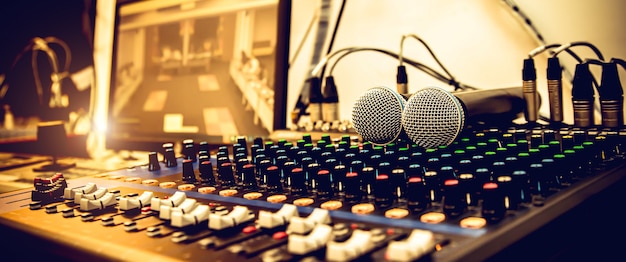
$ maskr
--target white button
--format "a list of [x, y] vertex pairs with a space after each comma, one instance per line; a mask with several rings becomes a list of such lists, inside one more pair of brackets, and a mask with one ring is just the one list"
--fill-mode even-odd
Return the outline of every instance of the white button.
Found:
[[388, 245], [386, 253], [387, 258], [392, 261], [413, 261], [433, 251], [435, 246], [434, 234], [430, 231], [418, 229], [414, 229], [406, 239], [399, 241], [391, 241]]
[[298, 216], [298, 212], [296, 206], [289, 204], [284, 204], [281, 209], [276, 212], [275, 213], [263, 210], [259, 211], [258, 225], [263, 228], [267, 228], [269, 229], [273, 228], [287, 224], [292, 217]]
[[292, 234], [289, 235], [288, 244], [288, 250], [291, 254], [302, 255], [318, 250], [324, 247], [331, 237], [332, 235], [332, 227], [328, 225], [324, 224], [317, 224], [313, 229], [310, 234], [306, 235]]
[[181, 212], [172, 212], [171, 219], [171, 224], [172, 226], [181, 228], [190, 225], [196, 225], [208, 219], [210, 213], [210, 209], [208, 205], [199, 205], [190, 212], [191, 213], [184, 214]]
[[290, 220], [289, 225], [287, 229], [287, 233], [305, 234], [311, 231], [316, 225], [321, 224], [329, 224], [331, 220], [328, 210], [317, 208], [307, 217], [305, 218], [298, 217], [294, 217]]
[[235, 206], [230, 213], [225, 215], [213, 214], [209, 214], [209, 220], [208, 227], [211, 229], [219, 230], [233, 227], [245, 222], [253, 220], [255, 218], [254, 214], [249, 211], [247, 207], [243, 206]]
[[137, 208], [143, 208], [143, 207], [151, 204], [151, 199], [153, 198], [154, 194], [153, 192], [148, 191], [144, 191], [141, 196], [135, 197], [121, 197], [119, 201], [119, 209], [122, 210], [129, 210]]
[[326, 259], [330, 261], [347, 261], [356, 259], [372, 248], [373, 244], [372, 235], [370, 231], [354, 230], [352, 234], [349, 239], [343, 242], [336, 242], [332, 241], [327, 244]]
[[100, 198], [95, 200], [83, 199], [81, 199], [80, 204], [80, 210], [83, 211], [90, 211], [92, 210], [103, 209], [110, 206], [116, 205], [117, 203], [116, 197], [118, 197], [113, 193], [109, 192], [104, 195]]

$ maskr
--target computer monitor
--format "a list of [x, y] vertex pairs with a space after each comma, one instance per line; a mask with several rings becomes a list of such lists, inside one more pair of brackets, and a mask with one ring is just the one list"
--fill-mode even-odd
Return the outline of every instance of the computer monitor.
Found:
[[286, 91], [291, 0], [201, 0], [197, 1], [118, 1], [116, 8], [106, 147], [113, 150], [158, 151], [164, 143], [176, 143], [187, 139], [216, 145], [232, 143], [242, 136], [250, 138], [267, 137], [275, 129], [284, 128], [286, 121]]

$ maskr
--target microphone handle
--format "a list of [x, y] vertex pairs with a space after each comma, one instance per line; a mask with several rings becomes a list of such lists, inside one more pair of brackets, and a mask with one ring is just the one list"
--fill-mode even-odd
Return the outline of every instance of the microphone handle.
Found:
[[484, 115], [497, 115], [514, 116], [524, 111], [525, 103], [522, 87], [510, 87], [506, 88], [489, 89], [479, 90], [475, 90], [453, 93], [461, 102], [465, 107], [466, 113], [466, 117], [474, 117]]

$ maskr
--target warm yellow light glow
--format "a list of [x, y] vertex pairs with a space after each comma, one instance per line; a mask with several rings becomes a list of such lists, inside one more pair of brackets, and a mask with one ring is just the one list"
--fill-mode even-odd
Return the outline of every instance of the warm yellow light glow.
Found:
[[99, 133], [106, 132], [107, 128], [107, 116], [108, 100], [110, 81], [111, 63], [113, 40], [114, 21], [116, 1], [98, 1], [96, 6], [97, 10], [95, 27], [94, 44], [95, 89], [96, 98], [94, 102], [94, 120], [93, 118], [94, 127], [93, 131]]

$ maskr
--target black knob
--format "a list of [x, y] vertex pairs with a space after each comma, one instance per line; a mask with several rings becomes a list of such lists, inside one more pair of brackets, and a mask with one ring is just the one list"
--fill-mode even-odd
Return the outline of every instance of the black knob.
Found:
[[437, 157], [432, 157], [427, 160], [426, 167], [428, 171], [439, 171], [439, 170], [441, 167], [441, 163], [439, 158]]
[[242, 136], [239, 136], [237, 139], [237, 144], [239, 144], [244, 148], [248, 148], [247, 144], [247, 140], [246, 137]]
[[407, 190], [407, 207], [411, 209], [412, 211], [416, 212], [420, 212], [430, 207], [431, 203], [430, 195], [429, 191], [426, 187], [422, 178], [423, 177], [412, 177], [408, 179]]
[[388, 176], [392, 174], [391, 173], [393, 169], [392, 165], [388, 162], [384, 161], [378, 164], [377, 173], [379, 175], [383, 174]]
[[294, 162], [290, 161], [289, 162], [285, 162], [281, 167], [281, 180], [283, 183], [283, 188], [287, 188], [291, 187], [293, 176], [292, 172], [293, 170], [296, 166]]
[[541, 163], [535, 163], [530, 165], [529, 176], [529, 187], [531, 194], [538, 195], [547, 196], [549, 192], [548, 187], [547, 178], [550, 174], [546, 173]]
[[436, 202], [440, 201], [442, 197], [441, 187], [439, 178], [436, 171], [426, 171], [424, 177], [424, 181], [426, 186], [429, 191], [429, 195], [431, 196], [431, 201]]
[[199, 141], [198, 149], [199, 153], [200, 151], [209, 152], [210, 150], [209, 145], [207, 141], [201, 141], [200, 143]]
[[257, 182], [255, 174], [255, 166], [249, 163], [242, 166], [240, 174], [240, 179], [242, 186], [246, 189], [256, 189], [257, 187]]
[[448, 179], [456, 179], [457, 177], [457, 175], [453, 167], [451, 166], [443, 166], [439, 169], [438, 174], [438, 176], [440, 181], [444, 181]]
[[467, 206], [465, 195], [459, 184], [459, 180], [455, 179], [446, 179], [443, 184], [443, 193], [444, 193], [442, 205], [442, 209], [445, 214], [451, 217], [457, 217], [462, 214], [465, 210]]
[[412, 161], [411, 160], [408, 156], [399, 156], [396, 161], [396, 167], [401, 168], [405, 170], [408, 170], [409, 166], [410, 166]]
[[321, 170], [319, 171], [318, 171], [316, 180], [317, 184], [317, 197], [321, 198], [322, 199], [327, 199], [331, 198], [334, 194], [334, 193], [331, 180], [331, 175], [329, 171], [327, 170]]
[[393, 191], [393, 195], [398, 199], [403, 199], [405, 198], [407, 182], [407, 178], [405, 170], [401, 168], [396, 168], [391, 171], [390, 179], [391, 187]]
[[496, 178], [500, 176], [505, 176], [510, 175], [510, 172], [507, 167], [505, 162], [501, 161], [495, 161], [497, 162], [493, 162], [491, 168], [491, 176], [490, 180], [494, 181], [498, 179]]
[[160, 166], [160, 162], [159, 164], [157, 152], [150, 152], [149, 155], [148, 171], [157, 171], [161, 169]]
[[266, 172], [267, 181], [266, 188], [267, 192], [272, 193], [282, 193], [283, 189], [281, 180], [280, 171], [278, 167], [274, 165], [267, 167]]
[[497, 178], [497, 182], [500, 188], [505, 199], [505, 205], [507, 209], [512, 210], [517, 210], [521, 202], [521, 199], [519, 194], [519, 190], [516, 186], [513, 180], [512, 176], [505, 175], [507, 176], [501, 176]]
[[238, 181], [242, 181], [243, 171], [243, 167], [246, 165], [250, 164], [250, 161], [246, 158], [240, 158], [235, 161], [236, 165], [235, 166], [235, 179]]
[[165, 151], [164, 156], [166, 167], [176, 167], [177, 165], [177, 161], [174, 150], [173, 148], [167, 148]]
[[321, 165], [313, 162], [313, 163], [308, 164], [305, 169], [307, 176], [308, 184], [310, 189], [314, 192], [318, 191], [317, 190], [318, 182], [317, 184], [318, 176], [318, 172], [320, 171]]
[[504, 216], [506, 211], [505, 200], [498, 184], [494, 182], [488, 182], [483, 185], [483, 189], [482, 194], [483, 198], [481, 214], [488, 222], [493, 223], [500, 221]]
[[362, 190], [360, 177], [357, 172], [348, 172], [345, 177], [345, 200], [351, 203], [353, 203], [360, 202], [363, 196], [363, 190]]
[[557, 191], [561, 188], [561, 180], [560, 182], [562, 171], [562, 167], [557, 166], [555, 160], [552, 158], [546, 158], [541, 160], [541, 162], [545, 170], [546, 176], [546, 183], [550, 190]]
[[257, 172], [256, 176], [258, 180], [258, 184], [262, 187], [266, 187], [267, 185], [268, 177], [267, 173], [268, 173], [267, 169], [271, 166], [272, 166], [271, 160], [267, 159], [262, 159], [257, 165]]
[[197, 181], [193, 165], [193, 161], [190, 159], [184, 159], [182, 163], [182, 178], [183, 182], [188, 183], [194, 183]]
[[391, 188], [391, 184], [389, 180], [389, 175], [382, 174], [377, 176], [375, 181], [373, 190], [375, 198], [375, 204], [381, 207], [386, 207], [390, 206], [393, 202], [393, 193]]
[[475, 171], [475, 167], [470, 159], [462, 159], [461, 161], [460, 159], [457, 165], [457, 170], [458, 174], [468, 173], [472, 173]]
[[190, 139], [187, 139], [183, 141], [183, 143], [182, 154], [184, 159], [188, 159], [193, 161], [191, 162], [196, 162], [197, 160], [196, 151], [194, 143], [194, 141]]
[[299, 167], [296, 167], [291, 170], [291, 176], [290, 181], [291, 179], [290, 191], [292, 195], [302, 195], [307, 193], [306, 176], [306, 175], [303, 169]]
[[368, 196], [373, 194], [374, 182], [375, 184], [376, 176], [376, 170], [372, 167], [365, 167], [361, 169], [361, 174], [362, 187], [364, 191], [368, 194]]
[[233, 168], [232, 163], [228, 162], [225, 162], [218, 166], [218, 176], [220, 183], [221, 186], [226, 187], [232, 187], [236, 186], [236, 182], [234, 176], [234, 172]]
[[346, 173], [347, 175], [348, 170], [345, 165], [337, 165], [332, 169], [331, 176], [332, 182], [334, 186], [336, 192], [342, 193], [345, 189]]
[[[172, 143], [163, 143], [162, 146], [162, 152], [164, 156], [165, 156], [165, 155], [168, 150], [168, 149], [172, 149], [173, 151], [174, 147], [174, 144]], [[164, 163], [168, 160], [164, 157], [163, 160]]]
[[200, 163], [199, 166], [199, 170], [201, 182], [204, 184], [213, 185], [215, 185], [215, 178], [213, 170], [213, 166], [212, 163], [208, 157], [204, 158], [205, 157], [202, 157], [198, 159]]
[[511, 176], [513, 183], [513, 188], [514, 192], [511, 194], [515, 194], [519, 199], [521, 203], [531, 203], [532, 198], [529, 187], [529, 177], [525, 170], [519, 170], [513, 172]]
[[478, 194], [482, 189], [480, 188], [480, 184], [478, 184], [473, 174], [471, 173], [463, 173], [458, 176], [459, 186], [463, 195], [466, 199], [465, 203], [469, 206], [476, 206], [478, 203], [478, 198], [479, 200]]
[[216, 158], [217, 165], [218, 167], [225, 163], [231, 163], [231, 161], [229, 157], [224, 155], [223, 152], [221, 155], [218, 151], [218, 155], [217, 153]]
[[415, 163], [414, 163], [410, 165], [409, 166], [407, 170], [407, 177], [411, 178], [413, 177], [417, 177], [424, 178], [425, 168], [419, 164]]

